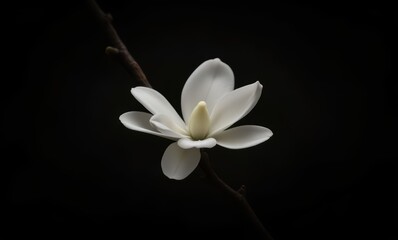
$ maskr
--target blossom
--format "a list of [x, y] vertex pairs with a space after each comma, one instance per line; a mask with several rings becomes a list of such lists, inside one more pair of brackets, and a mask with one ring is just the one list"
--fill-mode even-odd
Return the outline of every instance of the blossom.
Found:
[[190, 75], [183, 88], [181, 96], [182, 119], [180, 116], [164, 96], [154, 89], [145, 87], [136, 87], [131, 89], [132, 95], [151, 113], [133, 111], [122, 114], [119, 118], [123, 125], [129, 129], [159, 136], [175, 141], [167, 147], [161, 160], [161, 169], [168, 178], [179, 180], [186, 178], [198, 165], [201, 157], [200, 148], [211, 148], [217, 145], [231, 149], [239, 149], [251, 147], [268, 140], [273, 134], [271, 130], [261, 126], [247, 125], [229, 128], [249, 113], [259, 100], [263, 86], [258, 81], [234, 90], [234, 74], [230, 67], [219, 59], [215, 58], [204, 62]]

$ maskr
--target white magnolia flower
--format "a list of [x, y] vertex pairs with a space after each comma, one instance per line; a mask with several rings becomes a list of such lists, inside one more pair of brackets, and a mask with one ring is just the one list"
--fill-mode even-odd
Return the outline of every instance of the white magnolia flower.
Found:
[[227, 129], [232, 125], [249, 113], [256, 104], [262, 92], [262, 86], [258, 81], [254, 83], [234, 90], [234, 76], [230, 67], [218, 59], [213, 59], [204, 62], [191, 74], [184, 86], [181, 97], [181, 105], [183, 120], [163, 95], [153, 89], [145, 87], [136, 87], [131, 89], [132, 94], [150, 113], [132, 111], [121, 115], [120, 120], [126, 128], [155, 135], [176, 141], [167, 147], [161, 161], [161, 167], [164, 174], [171, 179], [181, 180], [188, 176], [197, 166], [201, 157], [200, 148], [211, 148], [217, 145], [231, 149], [247, 148], [262, 143], [272, 136], [272, 131], [264, 127], [252, 125], [241, 126]]

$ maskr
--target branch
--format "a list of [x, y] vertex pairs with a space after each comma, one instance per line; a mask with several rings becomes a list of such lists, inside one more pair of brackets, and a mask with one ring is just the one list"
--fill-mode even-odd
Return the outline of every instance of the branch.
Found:
[[236, 191], [226, 184], [223, 180], [219, 178], [210, 164], [209, 158], [207, 153], [201, 150], [201, 155], [202, 157], [199, 164], [202, 169], [206, 174], [209, 180], [217, 186], [227, 194], [237, 201], [237, 202], [241, 207], [246, 215], [256, 228], [261, 235], [265, 240], [273, 240], [273, 238], [262, 224], [246, 199], [245, 195], [246, 191], [246, 187], [243, 185]]
[[[105, 53], [108, 55], [116, 58], [119, 62], [128, 72], [145, 86], [152, 88], [144, 73], [139, 65], [131, 55], [122, 41], [112, 24], [112, 16], [104, 13], [95, 0], [87, 0], [90, 7], [102, 25], [112, 45], [105, 48]], [[237, 201], [244, 211], [247, 216], [258, 230], [262, 237], [266, 240], [274, 240], [262, 224], [246, 199], [245, 195], [246, 193], [246, 187], [243, 185], [236, 191], [219, 178], [211, 166], [206, 152], [202, 151], [200, 165], [206, 174], [209, 180], [230, 196]]]
[[92, 11], [93, 12], [105, 31], [106, 35], [107, 35], [112, 46], [108, 46], [105, 51], [107, 55], [114, 57], [126, 70], [129, 74], [137, 79], [143, 85], [152, 88], [144, 73], [139, 65], [136, 61], [131, 55], [115, 29], [112, 24], [112, 18], [110, 14], [105, 14], [96, 2], [95, 0], [87, 0], [89, 6]]

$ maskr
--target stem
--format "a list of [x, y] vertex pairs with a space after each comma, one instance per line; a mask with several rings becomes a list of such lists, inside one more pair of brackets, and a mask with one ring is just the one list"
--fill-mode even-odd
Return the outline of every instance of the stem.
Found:
[[112, 45], [107, 47], [105, 51], [107, 55], [114, 57], [126, 70], [130, 75], [134, 77], [145, 86], [151, 88], [151, 86], [140, 66], [132, 56], [123, 42], [120, 38], [116, 30], [112, 24], [112, 18], [110, 14], [105, 14], [99, 6], [95, 0], [87, 0], [89, 6], [96, 17], [101, 24], [108, 38]]
[[205, 151], [201, 151], [201, 155], [202, 157], [200, 161], [200, 165], [202, 169], [206, 174], [209, 180], [227, 194], [237, 201], [237, 202], [241, 207], [248, 218], [253, 224], [261, 235], [265, 240], [273, 240], [272, 236], [269, 233], [258, 218], [254, 211], [246, 199], [245, 195], [246, 189], [244, 185], [243, 185], [236, 191], [228, 185], [217, 175], [212, 167], [211, 167], [208, 155]]
[[[144, 73], [139, 65], [131, 55], [112, 24], [112, 18], [110, 14], [105, 14], [101, 8], [98, 5], [95, 0], [87, 0], [90, 7], [102, 25], [103, 28], [110, 41], [113, 46], [106, 47], [105, 52], [107, 55], [115, 57], [119, 62], [128, 72], [145, 86], [151, 88], [151, 86]], [[236, 191], [219, 178], [211, 166], [206, 152], [202, 151], [202, 158], [199, 164], [206, 174], [209, 180], [230, 196], [237, 201], [247, 216], [265, 240], [274, 240], [262, 224], [246, 199], [245, 195], [246, 189], [244, 185], [243, 185]]]

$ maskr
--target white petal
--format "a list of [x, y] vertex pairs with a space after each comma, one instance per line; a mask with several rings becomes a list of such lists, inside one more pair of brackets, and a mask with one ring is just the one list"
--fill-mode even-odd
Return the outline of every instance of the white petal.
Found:
[[131, 89], [132, 94], [144, 107], [154, 115], [157, 114], [163, 114], [167, 116], [181, 128], [185, 128], [185, 124], [181, 118], [176, 111], [168, 101], [162, 94], [155, 90], [150, 88], [144, 87], [136, 87]]
[[211, 113], [214, 106], [218, 98], [231, 91], [234, 89], [234, 76], [230, 67], [219, 59], [213, 59], [204, 62], [192, 73], [186, 82], [182, 91], [181, 100], [181, 105], [183, 117], [186, 123], [188, 121], [192, 111], [200, 101], [206, 101], [209, 113]]
[[209, 136], [212, 136], [224, 130], [242, 118], [251, 111], [258, 101], [261, 95], [262, 89], [262, 85], [258, 82], [236, 89], [220, 98], [215, 107], [212, 114], [210, 116], [211, 122], [211, 126], [209, 132]]
[[169, 136], [174, 136], [172, 137], [179, 138], [188, 137], [187, 131], [185, 129], [181, 129], [178, 125], [165, 115], [163, 114], [155, 114], [157, 115], [153, 115], [150, 119], [150, 124], [155, 127], [158, 131], [165, 134]]
[[152, 116], [151, 114], [143, 112], [126, 112], [119, 117], [120, 120], [124, 126], [132, 130], [138, 131], [154, 135], [163, 137], [174, 140], [179, 138], [177, 138], [172, 136], [171, 135], [162, 133], [157, 131], [150, 123], [150, 119]]
[[217, 144], [223, 147], [231, 149], [238, 149], [251, 147], [261, 143], [269, 139], [273, 134], [271, 130], [267, 128], [261, 126], [249, 125], [241, 126], [229, 129], [221, 133], [216, 136]]
[[191, 173], [192, 173], [199, 163], [201, 155], [200, 150], [196, 148], [188, 149], [183, 149], [178, 146], [177, 143], [171, 143], [165, 151], [162, 158], [161, 163], [161, 167], [163, 172], [168, 178], [172, 179], [181, 180], [187, 177]]
[[187, 138], [182, 138], [178, 140], [178, 146], [179, 146], [184, 149], [197, 148], [210, 148], [214, 147], [217, 143], [217, 141], [213, 138], [209, 138], [202, 140], [194, 140]]

